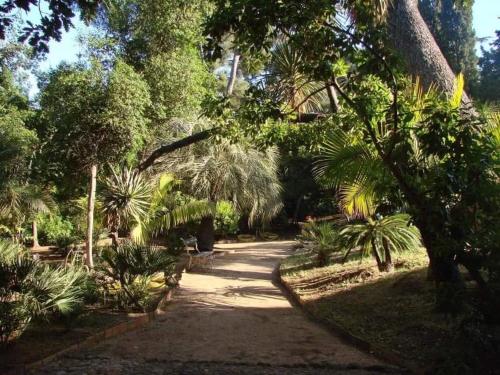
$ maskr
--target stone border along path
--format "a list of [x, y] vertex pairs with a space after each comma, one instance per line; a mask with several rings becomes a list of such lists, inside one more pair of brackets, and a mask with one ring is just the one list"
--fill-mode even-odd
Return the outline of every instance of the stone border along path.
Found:
[[289, 255], [292, 242], [288, 241], [269, 242], [219, 245], [218, 250], [227, 251], [226, 255], [217, 257], [213, 270], [200, 272], [184, 273], [172, 304], [168, 306], [164, 315], [145, 327], [108, 340], [88, 349], [67, 353], [54, 362], [35, 370], [36, 374], [76, 375], [119, 374], [253, 374], [352, 374], [399, 373], [396, 369], [346, 343], [321, 326], [309, 320], [300, 309], [293, 307], [273, 280], [275, 270], [280, 260]]

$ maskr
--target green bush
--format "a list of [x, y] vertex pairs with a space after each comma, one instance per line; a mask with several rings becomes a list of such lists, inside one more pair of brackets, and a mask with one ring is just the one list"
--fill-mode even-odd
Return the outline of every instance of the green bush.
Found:
[[79, 240], [74, 235], [74, 228], [71, 222], [58, 215], [39, 215], [38, 222], [39, 241], [43, 245], [54, 245], [66, 247], [73, 242]]
[[[114, 296], [116, 303], [123, 309], [131, 308], [143, 311], [147, 311], [155, 306], [151, 305], [156, 287], [153, 284], [165, 285], [167, 279], [171, 277], [175, 271], [176, 258], [164, 250], [150, 246], [140, 245], [130, 242], [126, 242], [115, 248], [106, 248], [102, 250], [101, 257], [102, 262], [99, 266], [99, 270], [103, 277], [100, 279], [105, 280], [103, 286], [107, 291], [109, 296]], [[158, 280], [158, 274], [163, 273], [162, 280]]]
[[216, 206], [215, 227], [216, 234], [222, 237], [225, 237], [229, 235], [235, 235], [238, 231], [238, 224], [240, 216], [236, 211], [234, 207], [230, 202], [226, 201], [219, 201]]
[[88, 276], [82, 267], [74, 266], [54, 268], [43, 264], [39, 261], [32, 258], [30, 253], [20, 246], [9, 241], [3, 240], [0, 243], [0, 344], [4, 345], [19, 337], [25, 330], [33, 319], [38, 318], [46, 319], [56, 316], [64, 317], [79, 311], [84, 302], [85, 286]]

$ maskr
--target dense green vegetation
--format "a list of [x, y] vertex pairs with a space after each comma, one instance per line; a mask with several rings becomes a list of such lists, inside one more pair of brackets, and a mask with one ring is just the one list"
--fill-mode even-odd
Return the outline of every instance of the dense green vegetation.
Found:
[[[8, 2], [0, 8], [0, 231], [0, 266], [16, 277], [0, 281], [0, 300], [2, 304], [2, 342], [12, 341], [24, 331], [31, 320], [79, 313], [85, 303], [141, 311], [152, 310], [171, 278], [182, 244], [181, 237], [196, 235], [201, 251], [212, 251], [217, 238], [276, 238], [269, 230], [290, 232], [307, 219], [300, 238], [309, 246], [317, 266], [326, 267], [332, 262], [366, 256], [374, 258], [379, 272], [388, 275], [398, 270], [393, 257], [425, 249], [428, 264], [426, 298], [432, 295], [435, 312], [478, 321], [477, 335], [483, 338], [488, 354], [498, 338], [487, 333], [497, 327], [500, 304], [500, 251], [498, 242], [500, 117], [494, 108], [498, 103], [498, 39], [478, 60], [474, 52], [471, 2], [398, 0], [391, 1], [324, 1], [112, 0], [104, 2], [77, 1], [91, 28], [81, 39], [81, 55], [78, 63], [60, 65], [46, 72], [36, 72], [37, 52], [46, 51], [49, 38], [58, 39], [73, 17], [72, 0], [52, 9], [41, 25], [29, 25], [19, 33], [33, 48], [27, 47], [15, 40], [20, 26], [11, 15], [16, 7], [24, 9], [37, 2]], [[59, 257], [56, 266], [32, 257], [25, 248], [40, 249], [40, 245], [53, 246]], [[39, 282], [63, 289], [61, 304], [35, 291]], [[39, 94], [28, 99], [23, 72], [37, 73]], [[457, 325], [452, 329], [465, 340], [470, 333]]]

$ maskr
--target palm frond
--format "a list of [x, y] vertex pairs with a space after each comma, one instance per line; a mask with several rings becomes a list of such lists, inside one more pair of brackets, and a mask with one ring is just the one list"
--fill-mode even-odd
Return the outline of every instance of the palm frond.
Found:
[[385, 173], [385, 169], [380, 159], [361, 142], [357, 141], [341, 130], [337, 130], [330, 134], [321, 146], [321, 154], [315, 161], [313, 167], [313, 174], [318, 181], [329, 188], [333, 188], [339, 191], [342, 209], [349, 215], [369, 216], [374, 213], [376, 202], [376, 193], [382, 177]]

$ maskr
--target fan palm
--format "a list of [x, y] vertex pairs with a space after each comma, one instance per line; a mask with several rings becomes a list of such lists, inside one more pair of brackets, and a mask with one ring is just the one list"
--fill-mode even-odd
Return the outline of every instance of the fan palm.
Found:
[[38, 242], [36, 214], [41, 213], [49, 213], [55, 210], [56, 205], [50, 193], [50, 192], [35, 185], [7, 185], [0, 193], [0, 219], [6, 223], [10, 230], [15, 241], [20, 242], [22, 226], [27, 220], [32, 220], [33, 242], [33, 247], [39, 247]]
[[409, 216], [405, 214], [397, 214], [381, 218], [367, 218], [364, 222], [356, 224], [347, 224], [339, 231], [339, 239], [340, 243], [346, 250], [345, 259], [353, 250], [360, 249], [360, 255], [372, 255], [376, 260], [379, 271], [393, 271], [393, 266], [391, 252], [398, 252], [416, 249], [421, 245], [420, 233], [416, 227], [409, 224]]
[[74, 311], [83, 303], [84, 287], [87, 277], [85, 270], [76, 266], [54, 268], [43, 264], [32, 258], [30, 253], [21, 246], [10, 241], [0, 240], [0, 344], [6, 344], [9, 340], [19, 337], [24, 331], [32, 319], [36, 317], [46, 317], [51, 314], [56, 313], [66, 315]]
[[[218, 142], [208, 141], [198, 143], [188, 148], [166, 156], [163, 160], [163, 167], [183, 179], [189, 193], [198, 199], [206, 200], [214, 204], [219, 200], [229, 200], [240, 213], [248, 215], [249, 224], [253, 225], [258, 221], [267, 222], [281, 211], [281, 187], [278, 177], [278, 149], [270, 148], [264, 151], [260, 151], [246, 144], [233, 144], [226, 140], [222, 140]], [[212, 249], [214, 240], [214, 219], [211, 215], [202, 219], [198, 235], [199, 245], [201, 249]]]

